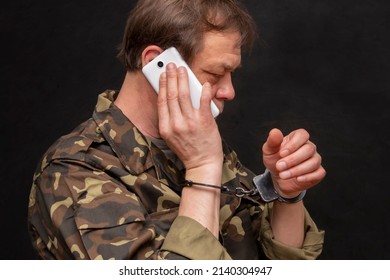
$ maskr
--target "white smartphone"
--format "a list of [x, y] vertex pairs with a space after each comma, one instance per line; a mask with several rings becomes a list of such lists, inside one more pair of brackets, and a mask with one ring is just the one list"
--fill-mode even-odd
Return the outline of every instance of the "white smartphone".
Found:
[[[161, 74], [166, 71], [166, 65], [171, 62], [175, 63], [177, 67], [182, 66], [186, 67], [188, 74], [190, 95], [193, 107], [199, 110], [200, 106], [200, 99], [202, 90], [202, 86], [201, 84], [187, 64], [183, 59], [175, 47], [170, 47], [164, 51], [150, 62], [143, 67], [142, 71], [147, 79], [154, 89], [157, 94], [159, 91], [159, 79]], [[212, 100], [210, 105], [212, 114], [215, 118], [220, 113], [217, 107]]]

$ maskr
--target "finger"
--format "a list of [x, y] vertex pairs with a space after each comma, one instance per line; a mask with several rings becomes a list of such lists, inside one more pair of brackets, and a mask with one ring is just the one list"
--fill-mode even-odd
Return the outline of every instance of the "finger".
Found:
[[212, 115], [210, 106], [212, 98], [212, 91], [210, 83], [206, 82], [203, 86], [202, 88], [202, 92], [200, 102], [200, 109], [199, 109], [202, 115]]
[[307, 160], [289, 169], [283, 171], [279, 173], [279, 177], [282, 179], [288, 179], [305, 175], [315, 171], [321, 167], [321, 157], [319, 154], [315, 154], [314, 156]]
[[165, 72], [164, 72], [160, 75], [159, 84], [159, 94], [156, 96], [158, 97], [157, 102], [159, 120], [160, 124], [164, 120], [169, 118], [169, 113], [166, 95], [167, 89], [167, 76]]
[[273, 155], [279, 152], [281, 147], [281, 145], [283, 142], [283, 136], [282, 132], [278, 129], [275, 128], [271, 130], [267, 139], [263, 146], [262, 150], [264, 156], [268, 156]]
[[181, 111], [178, 99], [178, 81], [177, 68], [175, 64], [173, 63], [168, 63], [167, 68], [166, 66], [167, 80], [167, 87], [166, 96], [169, 113], [171, 118], [175, 120], [176, 120], [181, 117]]
[[324, 168], [321, 165], [320, 168], [319, 168], [313, 172], [302, 175], [296, 178], [299, 183], [304, 183], [309, 186], [313, 186], [317, 184], [321, 181], [322, 181], [325, 176], [326, 176], [326, 172]]
[[178, 70], [178, 99], [181, 110], [184, 116], [192, 116], [193, 112], [192, 113], [193, 108], [190, 95], [190, 91], [187, 71], [185, 67], [179, 67]]
[[281, 148], [280, 155], [281, 157], [285, 157], [295, 152], [296, 151], [308, 141], [310, 137], [309, 133], [305, 130], [303, 129], [299, 129], [294, 131], [287, 136], [285, 138], [283, 144]]
[[288, 169], [297, 165], [307, 160], [312, 157], [316, 154], [316, 146], [311, 142], [309, 141], [306, 143], [293, 153], [283, 158], [277, 162], [276, 166], [278, 170], [278, 171], [282, 171]]

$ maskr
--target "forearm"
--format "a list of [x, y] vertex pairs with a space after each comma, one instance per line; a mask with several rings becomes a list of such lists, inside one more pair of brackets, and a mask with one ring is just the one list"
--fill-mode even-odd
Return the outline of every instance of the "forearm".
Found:
[[[214, 236], [218, 237], [219, 231], [219, 220], [220, 198], [220, 190], [201, 186], [195, 184], [190, 187], [183, 188], [182, 196], [179, 211], [179, 216], [184, 216], [189, 217], [197, 221], [211, 232], [212, 232]], [[187, 170], [186, 175], [186, 179], [191, 181], [215, 185], [221, 185], [221, 178], [222, 168], [218, 165], [210, 166]]]
[[295, 203], [290, 204], [281, 202], [275, 201], [273, 207], [271, 219], [271, 225], [274, 237], [278, 241], [282, 243], [292, 247], [301, 248], [303, 243], [305, 233], [304, 230], [304, 225], [305, 211], [304, 206], [302, 201]]

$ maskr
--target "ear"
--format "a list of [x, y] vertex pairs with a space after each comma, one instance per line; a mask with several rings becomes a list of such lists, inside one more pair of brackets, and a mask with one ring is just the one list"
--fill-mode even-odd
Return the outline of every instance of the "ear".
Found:
[[142, 68], [156, 57], [163, 52], [163, 49], [155, 45], [149, 45], [143, 50], [142, 55]]

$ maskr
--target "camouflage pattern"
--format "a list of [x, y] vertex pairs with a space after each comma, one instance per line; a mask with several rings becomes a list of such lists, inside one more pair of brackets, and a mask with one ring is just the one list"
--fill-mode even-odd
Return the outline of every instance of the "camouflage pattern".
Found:
[[[161, 249], [174, 221], [177, 217], [181, 191], [181, 184], [184, 180], [185, 170], [179, 170], [165, 155], [161, 150], [143, 136], [112, 102], [117, 94], [115, 91], [107, 91], [100, 95], [93, 117], [82, 124], [69, 134], [60, 138], [51, 146], [43, 157], [35, 173], [29, 203], [29, 229], [35, 248], [42, 259], [178, 259], [186, 257], [174, 252]], [[256, 259], [264, 257], [263, 250], [260, 231], [263, 221], [267, 221], [262, 215], [266, 205], [259, 201], [259, 197], [245, 198], [222, 194], [221, 199], [220, 232], [220, 243], [232, 259]], [[239, 186], [249, 189], [253, 188], [252, 181], [254, 174], [241, 165], [235, 153], [224, 142], [223, 184], [230, 186]], [[315, 246], [315, 258], [321, 250], [323, 239], [319, 238]], [[312, 225], [309, 230], [318, 231]], [[206, 252], [212, 248], [204, 248]], [[171, 229], [177, 231], [181, 229]]]

